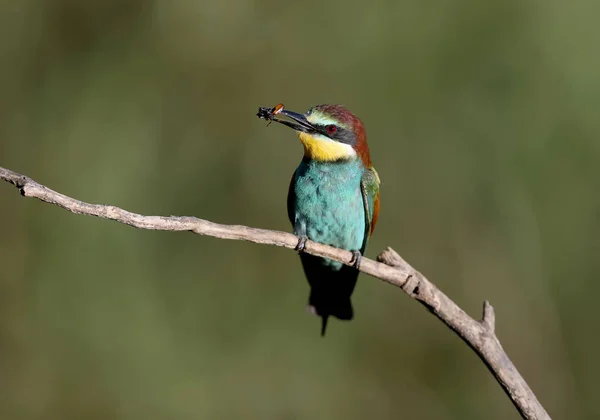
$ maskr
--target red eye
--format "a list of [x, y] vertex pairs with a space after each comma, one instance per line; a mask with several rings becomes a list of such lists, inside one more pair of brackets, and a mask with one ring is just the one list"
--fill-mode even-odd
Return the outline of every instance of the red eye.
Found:
[[338, 127], [332, 124], [327, 126], [327, 130], [328, 134], [332, 134], [336, 133]]

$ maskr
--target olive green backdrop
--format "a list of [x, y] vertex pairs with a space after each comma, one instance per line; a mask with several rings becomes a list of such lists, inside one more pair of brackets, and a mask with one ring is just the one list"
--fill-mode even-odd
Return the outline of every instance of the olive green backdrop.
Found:
[[[476, 0], [279, 2], [275, 1], [3, 0], [0, 9], [0, 165], [25, 174], [61, 192], [86, 201], [113, 204], [142, 214], [193, 215], [214, 221], [289, 231], [285, 205], [289, 178], [301, 158], [302, 148], [292, 131], [257, 120], [256, 108], [281, 102], [297, 112], [319, 103], [343, 103], [364, 120], [374, 161], [383, 182], [381, 219], [367, 253], [371, 257], [390, 244], [473, 316], [479, 316], [483, 299], [490, 299], [497, 309], [497, 332], [510, 356], [554, 419], [598, 419], [600, 248], [600, 54], [599, 3], [592, 1]], [[331, 322], [327, 338], [319, 337], [319, 321], [305, 312], [308, 289], [297, 256], [288, 250], [179, 233], [145, 231], [73, 213], [20, 197], [12, 185], [0, 184], [0, 419], [16, 419], [517, 419], [516, 411], [476, 355], [435, 318], [399, 290], [362, 275], [354, 297], [356, 319], [351, 323]]]

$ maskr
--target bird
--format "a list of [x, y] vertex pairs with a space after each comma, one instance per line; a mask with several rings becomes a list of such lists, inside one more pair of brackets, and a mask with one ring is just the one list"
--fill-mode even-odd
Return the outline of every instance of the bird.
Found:
[[[379, 176], [372, 164], [364, 125], [360, 119], [342, 105], [323, 104], [311, 107], [303, 114], [287, 110], [281, 104], [274, 108], [260, 108], [258, 116], [280, 123], [295, 130], [303, 147], [303, 156], [290, 181], [287, 200], [287, 212], [294, 233], [299, 239], [296, 248], [299, 252], [302, 265], [311, 290], [308, 301], [308, 311], [321, 317], [321, 336], [325, 336], [329, 316], [344, 320], [352, 320], [354, 315], [351, 299], [358, 277], [360, 261], [377, 223], [380, 205]], [[353, 252], [352, 265], [346, 265], [330, 259], [313, 256], [303, 252], [307, 239]]]

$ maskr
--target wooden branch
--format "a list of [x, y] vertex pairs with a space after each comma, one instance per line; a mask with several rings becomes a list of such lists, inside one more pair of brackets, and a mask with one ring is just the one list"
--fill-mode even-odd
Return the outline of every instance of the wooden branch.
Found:
[[[493, 307], [485, 300], [483, 307], [483, 317], [481, 321], [471, 318], [447, 296], [403, 259], [392, 249], [388, 247], [378, 258], [379, 262], [363, 257], [359, 269], [363, 272], [400, 288], [411, 297], [424, 305], [468, 344], [477, 354], [493, 374], [524, 419], [533, 420], [551, 419], [503, 349], [495, 333], [495, 315]], [[40, 184], [28, 177], [0, 167], [0, 178], [16, 186], [23, 196], [36, 198], [47, 203], [56, 205], [76, 214], [90, 215], [119, 222], [141, 229], [175, 231], [190, 231], [198, 234], [224, 239], [242, 240], [294, 249], [299, 239], [294, 235], [285, 232], [261, 229], [238, 225], [223, 225], [192, 217], [164, 216], [146, 216], [129, 212], [114, 206], [85, 203], [54, 191]], [[304, 252], [312, 255], [332, 259], [350, 266], [353, 256], [351, 252], [307, 240]]]

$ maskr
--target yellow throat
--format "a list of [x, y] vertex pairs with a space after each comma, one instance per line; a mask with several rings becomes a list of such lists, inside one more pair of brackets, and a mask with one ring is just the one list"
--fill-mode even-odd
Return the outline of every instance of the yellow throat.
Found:
[[333, 161], [352, 158], [356, 156], [355, 150], [348, 144], [338, 142], [318, 134], [313, 135], [299, 131], [298, 135], [300, 140], [304, 147], [304, 155], [311, 159], [319, 161]]

